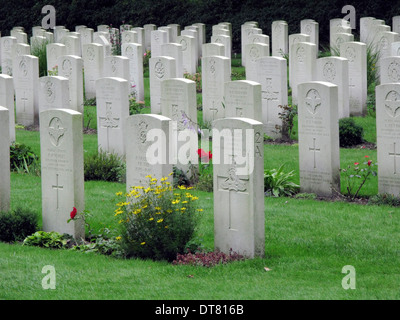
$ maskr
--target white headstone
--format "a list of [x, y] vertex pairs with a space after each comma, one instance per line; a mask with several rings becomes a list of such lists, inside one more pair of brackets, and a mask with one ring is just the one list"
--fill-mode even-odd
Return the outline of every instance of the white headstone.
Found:
[[391, 54], [389, 55], [394, 56], [400, 56], [400, 41], [396, 41], [398, 42], [393, 42], [391, 45]]
[[340, 51], [340, 47], [343, 43], [348, 42], [353, 42], [354, 40], [354, 35], [345, 33], [333, 33], [331, 37], [331, 54], [334, 55], [339, 55]]
[[156, 30], [156, 25], [152, 24], [147, 24], [143, 26], [145, 35], [145, 50], [151, 50], [151, 32], [155, 30]]
[[[216, 35], [211, 37], [211, 43], [221, 44], [224, 45], [225, 51], [224, 57], [231, 58], [231, 50], [232, 52], [231, 45], [231, 37], [222, 35]], [[242, 59], [243, 61], [243, 56]]]
[[60, 76], [44, 76], [39, 79], [39, 112], [51, 109], [70, 109], [69, 83], [68, 79]]
[[382, 58], [380, 61], [380, 84], [395, 83], [400, 83], [400, 56], [390, 56], [388, 57]]
[[102, 35], [98, 35], [98, 37], [94, 37], [93, 42], [94, 43], [96, 43], [102, 45], [104, 57], [111, 56], [112, 54], [112, 49], [111, 44], [107, 39], [106, 37]]
[[67, 109], [57, 109], [55, 110], [47, 110], [40, 113], [40, 138], [41, 154], [42, 210], [43, 230], [47, 232], [52, 231], [69, 234], [80, 240], [85, 237], [85, 228], [83, 219], [78, 219], [75, 221], [67, 222], [70, 218], [70, 213], [74, 206], [79, 214], [84, 211], [84, 184], [83, 149], [82, 114], [76, 111]]
[[172, 30], [172, 36], [171, 41], [172, 43], [176, 43], [177, 37], [178, 36], [179, 36], [181, 32], [181, 28], [179, 24], [170, 24], [166, 26], [170, 27]]
[[126, 31], [121, 34], [121, 42], [122, 44], [127, 43], [139, 43], [138, 40], [138, 34], [136, 31], [128, 30], [130, 31]]
[[214, 56], [225, 56], [225, 47], [223, 44], [219, 43], [205, 43], [204, 45], [203, 43], [202, 49], [203, 57]]
[[162, 56], [168, 56], [174, 58], [176, 62], [176, 77], [178, 78], [182, 78], [184, 73], [183, 68], [183, 46], [182, 44], [174, 43], [166, 43], [168, 44], [163, 44], [161, 47], [161, 52]]
[[145, 32], [144, 28], [140, 27], [136, 27], [131, 29], [133, 30], [131, 31], [135, 31], [137, 34], [137, 43], [141, 45], [142, 47], [142, 53], [143, 55], [146, 51], [145, 44]]
[[47, 67], [47, 70], [51, 72], [55, 72], [57, 67], [58, 67], [57, 62], [59, 57], [65, 55], [66, 55], [67, 50], [65, 45], [64, 44], [56, 43], [51, 43], [46, 46]]
[[299, 84], [298, 101], [298, 130], [299, 152], [300, 180], [300, 188], [301, 192], [314, 193], [321, 196], [331, 196], [340, 192], [340, 161], [338, 111], [338, 89], [336, 85], [326, 82], [313, 81]]
[[231, 61], [229, 58], [222, 56], [204, 56], [202, 59], [202, 95], [203, 117], [203, 122], [205, 123], [213, 121], [213, 120], [225, 117], [225, 109], [223, 104], [224, 94], [224, 83], [231, 81]]
[[195, 82], [191, 80], [180, 78], [174, 78], [172, 79], [167, 79], [161, 82], [161, 114], [169, 118], [173, 121], [174, 131], [171, 141], [173, 145], [171, 149], [173, 159], [177, 160], [172, 162], [188, 176], [191, 177], [190, 164], [196, 164], [198, 160], [198, 133], [196, 129], [197, 123], [197, 113], [196, 86]]
[[81, 33], [81, 45], [82, 51], [84, 46], [84, 45], [89, 44], [93, 42], [93, 36], [94, 30], [91, 28], [83, 28], [80, 33]]
[[1, 62], [2, 74], [6, 74], [12, 76], [13, 74], [12, 70], [13, 68], [13, 63], [12, 50], [13, 46], [17, 43], [17, 39], [14, 37], [8, 36], [10, 37], [4, 37], [0, 38], [1, 60]]
[[151, 113], [156, 114], [161, 113], [161, 84], [164, 80], [176, 77], [176, 60], [170, 57], [162, 57], [154, 57], [150, 58], [149, 65], [150, 96]]
[[9, 110], [9, 114], [8, 116], [9, 120], [9, 124], [7, 126], [9, 129], [9, 135], [10, 143], [14, 142], [16, 137], [15, 132], [15, 118], [14, 95], [14, 89], [13, 78], [10, 76], [0, 74], [0, 106], [5, 108]]
[[272, 50], [272, 56], [275, 56], [282, 57], [288, 54], [289, 53], [288, 40], [288, 25], [286, 21], [283, 21], [279, 20], [277, 21], [273, 21], [271, 28]]
[[349, 107], [349, 74], [348, 59], [341, 57], [332, 56], [330, 57], [326, 57], [320, 58], [316, 60], [316, 74], [315, 79], [316, 81], [329, 82], [338, 85], [338, 105], [339, 119], [346, 118], [350, 116]]
[[[30, 49], [30, 45], [21, 43], [17, 43], [13, 45], [12, 50], [12, 56], [13, 70], [16, 70], [18, 68], [17, 59], [19, 56], [24, 55], [29, 55], [31, 54]], [[15, 75], [13, 79], [13, 80], [15, 84]]]
[[128, 80], [130, 79], [129, 64], [129, 58], [128, 58], [124, 56], [109, 56], [104, 58], [104, 65], [103, 76], [106, 77], [116, 77]]
[[161, 45], [167, 43], [167, 35], [168, 35], [166, 31], [158, 30], [154, 30], [156, 31], [151, 31], [151, 55], [152, 57], [156, 57], [161, 56]]
[[236, 81], [225, 82], [224, 89], [225, 113], [225, 117], [240, 117], [253, 119], [262, 122], [261, 88], [261, 84], [253, 81], [245, 80], [236, 80]]
[[116, 154], [120, 156], [125, 156], [125, 141], [127, 138], [124, 131], [124, 124], [125, 120], [129, 115], [129, 84], [127, 80], [119, 78], [101, 78], [96, 81], [97, 124], [98, 138], [98, 149], [106, 152]]
[[366, 114], [367, 110], [367, 45], [360, 42], [344, 42], [340, 48], [340, 56], [345, 58], [348, 60], [349, 72], [349, 107], [351, 116], [361, 116]]
[[69, 55], [59, 57], [57, 61], [58, 69], [58, 74], [59, 76], [67, 78], [69, 83], [69, 95], [70, 109], [83, 113], [84, 109], [84, 104], [83, 81], [83, 60], [81, 57]]
[[290, 84], [292, 91], [292, 104], [297, 104], [297, 94], [298, 90], [297, 86], [303, 82], [311, 81], [315, 78], [316, 58], [316, 45], [312, 43], [306, 42], [300, 42], [293, 45], [291, 49], [291, 55], [289, 58], [289, 78]]
[[85, 91], [85, 95], [86, 99], [90, 99], [95, 97], [96, 95], [95, 81], [102, 77], [104, 62], [104, 57], [103, 46], [99, 44], [92, 43], [84, 45], [82, 54], [84, 62], [84, 75]]
[[265, 224], [264, 201], [264, 184], [263, 175], [264, 167], [263, 134], [262, 123], [252, 119], [242, 118], [226, 118], [216, 120], [213, 125], [213, 168], [214, 202], [214, 245], [215, 249], [228, 254], [232, 251], [243, 255], [248, 258], [263, 257], [265, 253]]
[[9, 115], [10, 113], [8, 109], [0, 105], [0, 175], [1, 179], [0, 190], [0, 212], [5, 212], [9, 211], [10, 207], [10, 147], [9, 124], [10, 126]]
[[386, 193], [398, 197], [400, 193], [400, 180], [399, 176], [400, 164], [400, 116], [400, 84], [396, 83], [383, 84], [376, 87], [376, 116], [377, 138], [377, 151], [378, 173], [378, 189], [379, 193]]
[[245, 46], [245, 51], [244, 49], [246, 60], [246, 66], [245, 70], [246, 74], [246, 80], [258, 81], [257, 80], [257, 69], [256, 62], [258, 58], [262, 57], [269, 56], [269, 45], [260, 43], [250, 43]]
[[365, 43], [366, 45], [369, 32], [369, 29], [371, 21], [372, 20], [376, 19], [372, 17], [363, 17], [361, 18], [360, 19], [360, 42]]
[[246, 66], [246, 54], [245, 49], [246, 45], [250, 43], [248, 38], [252, 35], [257, 34], [262, 34], [262, 29], [255, 27], [254, 27], [250, 24], [243, 24], [241, 27], [241, 44], [242, 62], [242, 66]]
[[129, 59], [129, 74], [130, 90], [130, 94], [134, 95], [137, 101], [144, 101], [144, 90], [143, 67], [143, 62], [142, 47], [140, 44], [126, 43], [121, 46], [122, 55]]
[[[136, 186], [146, 186], [148, 183], [146, 176], [150, 175], [160, 181], [160, 179], [168, 176], [173, 171], [172, 164], [169, 163], [170, 158], [169, 154], [170, 144], [170, 119], [161, 115], [147, 114], [139, 114], [130, 116], [126, 120], [126, 135], [131, 138], [126, 140], [126, 182], [127, 192], [129, 192], [131, 187]], [[160, 140], [155, 141], [155, 137]]]
[[197, 69], [196, 46], [195, 47], [196, 41], [194, 37], [183, 35], [177, 37], [178, 45], [179, 43], [182, 47], [181, 46], [182, 52], [182, 62], [183, 72], [186, 73], [192, 74], [196, 73]]
[[81, 56], [82, 54], [81, 45], [81, 41], [79, 37], [71, 35], [68, 35], [63, 38], [63, 42], [65, 46], [65, 55], [72, 55]]
[[16, 106], [16, 119], [17, 123], [27, 126], [37, 124], [39, 120], [38, 90], [39, 76], [39, 63], [37, 57], [29, 55], [22, 55], [17, 58], [16, 63], [18, 67], [14, 74], [15, 82]]
[[310, 37], [310, 42], [315, 44], [318, 50], [319, 44], [319, 24], [315, 21], [311, 19], [305, 19], [300, 21], [300, 33], [309, 35]]
[[262, 96], [262, 120], [264, 127], [264, 133], [273, 138], [281, 138], [282, 119], [278, 116], [283, 110], [278, 107], [288, 105], [287, 74], [287, 60], [281, 57], [262, 57], [256, 60], [257, 77], [255, 81], [261, 84]]

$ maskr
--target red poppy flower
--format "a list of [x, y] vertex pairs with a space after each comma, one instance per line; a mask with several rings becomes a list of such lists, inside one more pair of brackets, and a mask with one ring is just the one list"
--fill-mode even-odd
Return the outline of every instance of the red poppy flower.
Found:
[[359, 165], [359, 163], [357, 162], [355, 162], [354, 165]]
[[74, 206], [73, 209], [70, 213], [70, 218], [73, 219], [74, 219], [77, 213], [77, 210]]
[[366, 154], [365, 158], [369, 158], [368, 154], [367, 156]]
[[369, 167], [372, 163], [372, 160], [369, 160], [367, 164], [368, 164]]

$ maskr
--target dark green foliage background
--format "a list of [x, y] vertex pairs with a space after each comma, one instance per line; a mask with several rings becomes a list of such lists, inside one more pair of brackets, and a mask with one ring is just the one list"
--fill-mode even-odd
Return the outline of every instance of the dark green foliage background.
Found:
[[356, 8], [357, 29], [353, 34], [358, 34], [360, 17], [372, 16], [378, 19], [384, 19], [388, 25], [392, 25], [391, 18], [396, 15], [400, 15], [400, 1], [368, 0], [355, 1], [341, 0], [326, 1], [292, 0], [203, 0], [122, 0], [118, 1], [102, 0], [42, 0], [38, 1], [6, 0], [0, 0], [0, 28], [3, 36], [9, 35], [9, 30], [14, 26], [23, 26], [29, 34], [33, 26], [41, 25], [41, 21], [46, 15], [41, 13], [41, 8], [45, 5], [53, 5], [56, 10], [56, 23], [74, 31], [76, 25], [84, 25], [96, 29], [97, 25], [104, 24], [119, 26], [124, 21], [135, 26], [142, 26], [148, 23], [152, 23], [161, 26], [173, 23], [179, 23], [182, 29], [186, 26], [198, 22], [205, 23], [207, 30], [206, 42], [210, 41], [212, 25], [222, 22], [231, 22], [233, 29], [233, 51], [240, 52], [240, 25], [247, 21], [257, 21], [264, 34], [271, 35], [271, 21], [278, 20], [286, 20], [289, 25], [289, 34], [300, 32], [300, 20], [310, 18], [320, 23], [320, 44], [327, 44], [329, 36], [329, 19], [343, 17], [347, 14], [340, 13], [344, 5], [352, 5]]

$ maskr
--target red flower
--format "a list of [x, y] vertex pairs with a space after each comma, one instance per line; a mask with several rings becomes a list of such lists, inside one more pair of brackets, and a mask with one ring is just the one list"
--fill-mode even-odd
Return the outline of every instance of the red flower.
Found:
[[208, 162], [211, 158], [212, 160], [212, 154], [210, 150], [207, 154], [203, 149], [198, 149], [197, 152], [199, 156], [200, 157], [202, 162]]
[[356, 166], [360, 164], [357, 162], [355, 162], [354, 165], [356, 165]]
[[369, 160], [367, 164], [368, 164], [369, 167], [372, 163], [372, 160]]
[[367, 156], [366, 154], [365, 158], [369, 158], [368, 154]]
[[70, 213], [70, 218], [73, 220], [75, 217], [77, 213], [77, 210], [74, 206], [73, 209]]

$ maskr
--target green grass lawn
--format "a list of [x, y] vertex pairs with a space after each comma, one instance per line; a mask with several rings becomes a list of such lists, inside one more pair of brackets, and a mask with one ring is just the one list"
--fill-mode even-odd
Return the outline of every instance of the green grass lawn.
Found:
[[[183, 299], [233, 299], [257, 300], [262, 299], [400, 299], [400, 256], [398, 231], [400, 227], [400, 209], [387, 206], [362, 205], [343, 201], [326, 201], [289, 198], [265, 198], [265, 257], [236, 262], [211, 268], [173, 265], [166, 262], [132, 259], [117, 259], [90, 253], [45, 249], [0, 243], [0, 299], [150, 299], [154, 300]], [[92, 216], [87, 221], [96, 233], [105, 228], [116, 230], [118, 224], [114, 214], [117, 201], [115, 193], [126, 189], [125, 184], [96, 181], [85, 181], [85, 206]], [[34, 175], [11, 173], [11, 207], [23, 206], [37, 212], [41, 227], [41, 179]], [[280, 145], [264, 144], [264, 167], [270, 169], [285, 165], [285, 171], [295, 171], [294, 182], [299, 183], [298, 145]], [[195, 191], [204, 210], [196, 235], [205, 248], [212, 250], [214, 246], [213, 193]], [[340, 153], [341, 168], [358, 161], [363, 163], [365, 154], [376, 162], [376, 150], [341, 148]], [[17, 129], [17, 141], [31, 146], [35, 153], [40, 154], [39, 133]], [[376, 142], [375, 118], [368, 117], [355, 117], [356, 123], [364, 127], [364, 139], [369, 142]], [[356, 290], [346, 290], [342, 289], [342, 267], [352, 265], [356, 271]], [[42, 268], [47, 265], [54, 266], [56, 271], [56, 290], [44, 290], [41, 285], [43, 277]], [[84, 135], [84, 153], [86, 157], [97, 152], [97, 135]], [[86, 106], [84, 115], [85, 125], [96, 129], [96, 107]], [[377, 194], [377, 178], [372, 176], [359, 195], [367, 197]], [[243, 77], [243, 71], [239, 58], [232, 61], [234, 77]], [[150, 106], [148, 89], [144, 101], [146, 106]], [[198, 122], [202, 123], [202, 112], [198, 111]], [[297, 127], [296, 123], [293, 138], [297, 137]], [[345, 193], [345, 186], [343, 182], [340, 190]], [[148, 87], [148, 77], [144, 84]], [[143, 112], [150, 112], [148, 107]]]

